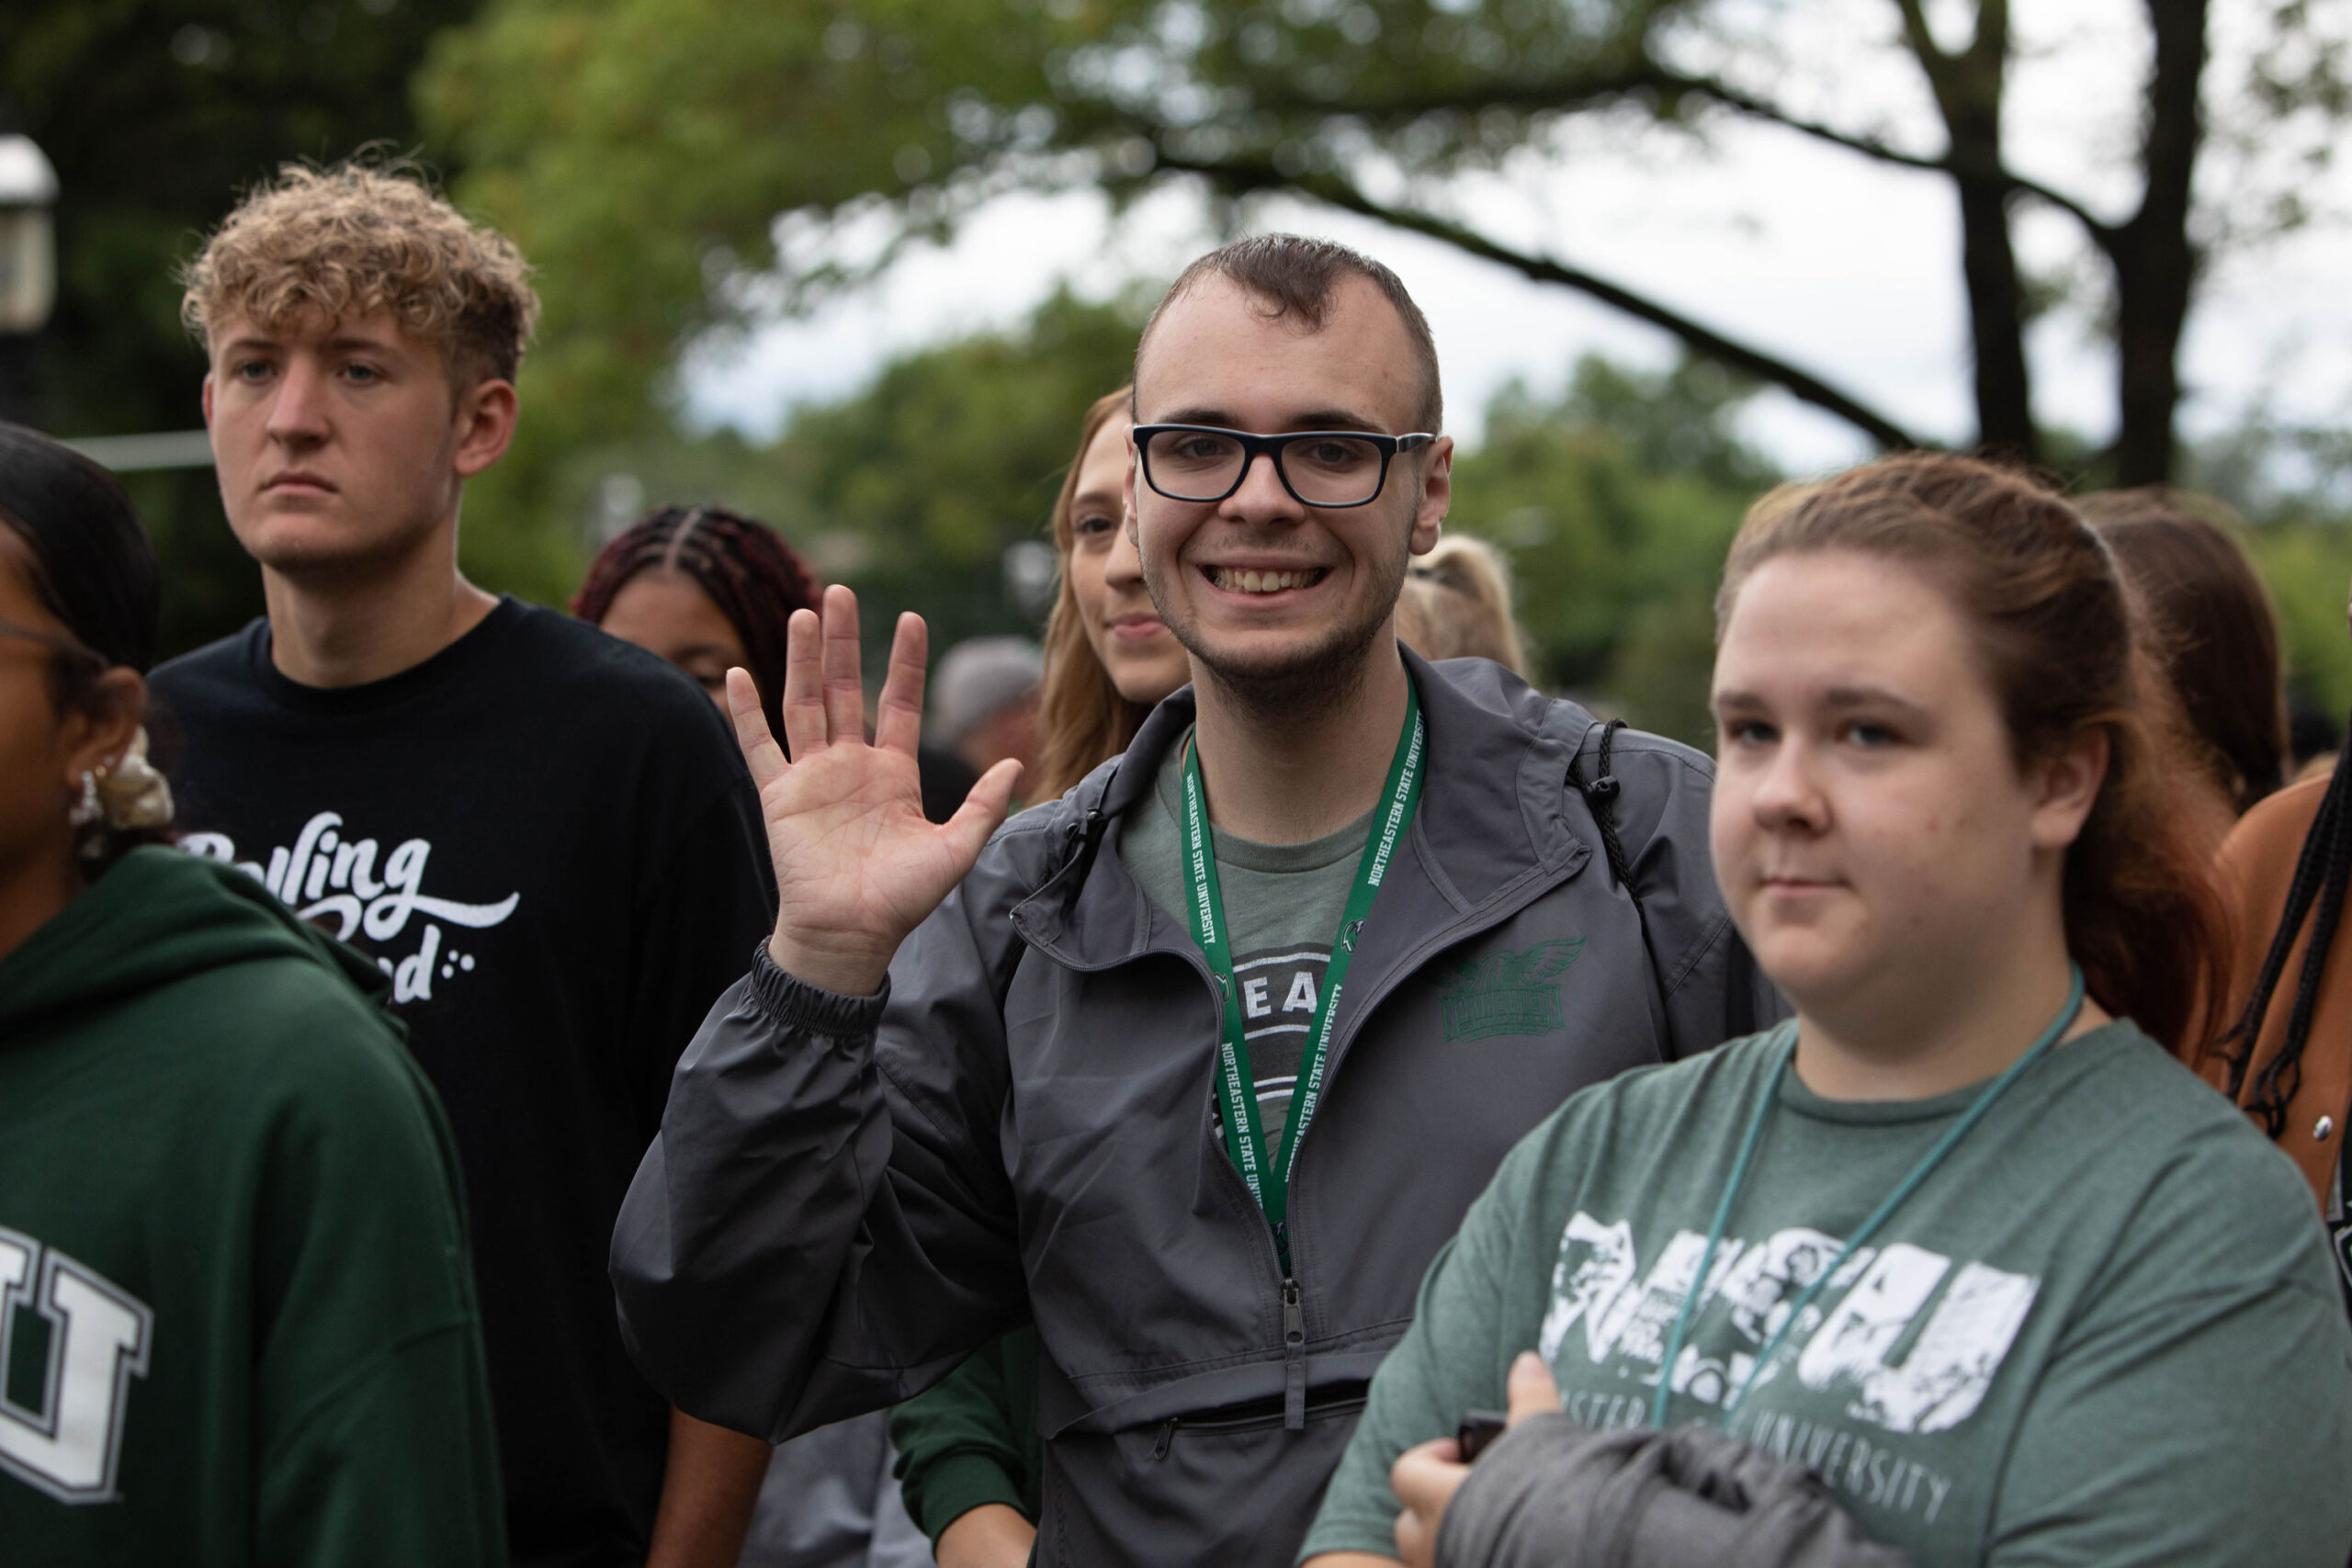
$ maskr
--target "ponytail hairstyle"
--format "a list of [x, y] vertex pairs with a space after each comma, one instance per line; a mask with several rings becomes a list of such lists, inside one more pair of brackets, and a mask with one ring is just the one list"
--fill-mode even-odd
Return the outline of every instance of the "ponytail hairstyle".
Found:
[[2071, 504], [2031, 477], [1971, 457], [1917, 452], [1882, 458], [1815, 485], [1781, 485], [1753, 506], [1732, 546], [1717, 602], [1718, 627], [1726, 622], [1741, 584], [1764, 562], [1782, 555], [1840, 549], [1903, 562], [1949, 597], [1968, 629], [2007, 728], [2013, 759], [2021, 771], [2056, 755], [2087, 730], [2106, 734], [2109, 757], [2099, 794], [2064, 863], [2063, 906], [2067, 944], [2094, 999], [2180, 1054], [2191, 1056], [2217, 1033], [2226, 982], [2223, 911], [2152, 746], [2135, 695], [2152, 677], [2118, 571], [2107, 547]]
[[2079, 506], [2113, 554], [2128, 592], [2138, 594], [2150, 651], [2179, 700], [2189, 750], [2238, 816], [2284, 785], [2289, 745], [2279, 627], [2270, 597], [2233, 533], [2239, 520], [2219, 502], [2153, 486], [2085, 496]]
[[1398, 637], [1430, 661], [1463, 657], [1489, 659], [1524, 678], [1528, 674], [1522, 641], [1513, 611], [1509, 570], [1499, 552], [1484, 540], [1464, 535], [1448, 535], [1427, 555], [1411, 563], [1400, 597], [1397, 619]]
[[613, 538], [597, 556], [571, 604], [574, 615], [600, 626], [623, 585], [647, 570], [673, 570], [695, 580], [738, 633], [771, 733], [783, 744], [780, 705], [786, 671], [788, 620], [797, 609], [820, 610], [820, 586], [806, 560], [768, 526], [715, 504], [656, 510]]
[[[51, 679], [56, 711], [100, 712], [108, 701], [98, 679], [110, 669], [127, 667], [143, 675], [153, 664], [159, 634], [160, 590], [157, 563], [133, 504], [113, 476], [97, 464], [45, 434], [0, 422], [0, 524], [27, 548], [30, 586], [45, 609], [68, 628], [70, 641], [62, 640], [51, 656]], [[171, 841], [172, 800], [165, 780], [146, 761], [146, 731], [141, 728], [124, 758], [94, 783], [100, 812], [84, 826], [76, 851], [87, 875], [96, 878], [135, 846]]]
[[1057, 557], [1057, 591], [1045, 635], [1038, 725], [1042, 741], [1038, 775], [1032, 798], [1048, 800], [1060, 796], [1102, 761], [1124, 751], [1151, 710], [1151, 705], [1130, 701], [1120, 694], [1090, 642], [1069, 576], [1074, 544], [1073, 508], [1085, 453], [1113, 417], [1130, 418], [1131, 385], [1097, 399], [1082, 418], [1076, 455], [1069, 468], [1047, 525]]

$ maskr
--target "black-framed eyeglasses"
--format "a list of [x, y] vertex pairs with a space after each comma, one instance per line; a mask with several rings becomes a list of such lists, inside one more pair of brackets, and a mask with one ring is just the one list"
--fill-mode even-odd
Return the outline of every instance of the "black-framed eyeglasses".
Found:
[[1238, 490], [1258, 456], [1269, 456], [1286, 491], [1302, 504], [1320, 508], [1348, 508], [1369, 504], [1381, 494], [1391, 461], [1396, 455], [1424, 446], [1438, 437], [1427, 432], [1396, 435], [1358, 431], [1312, 431], [1263, 434], [1210, 426], [1171, 423], [1137, 425], [1132, 430], [1145, 481], [1156, 493], [1187, 502], [1219, 502]]

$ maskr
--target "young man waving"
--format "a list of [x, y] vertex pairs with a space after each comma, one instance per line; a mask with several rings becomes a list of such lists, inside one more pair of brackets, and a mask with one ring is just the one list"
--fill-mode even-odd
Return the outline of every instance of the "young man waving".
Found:
[[[1016, 768], [1000, 763], [944, 826], [922, 820], [914, 757], [924, 654], [921, 621], [901, 619], [874, 745], [862, 739], [854, 602], [844, 590], [792, 626], [786, 762], [740, 675], [729, 689], [781, 880], [775, 934], [681, 1060], [662, 1129], [625, 1202], [613, 1256], [626, 1332], [656, 1385], [701, 1417], [775, 1438], [910, 1394], [1024, 1315], [1038, 1327], [1037, 1418], [1048, 1444], [1038, 1562], [1290, 1563], [1380, 1360], [1408, 1321], [1419, 1276], [1509, 1147], [1569, 1093], [1622, 1068], [1709, 1047], [1775, 1009], [1718, 902], [1705, 851], [1708, 763], [1683, 748], [1601, 728], [1478, 660], [1432, 667], [1399, 651], [1392, 619], [1409, 555], [1433, 546], [1451, 491], [1434, 350], [1423, 317], [1385, 267], [1338, 246], [1276, 235], [1229, 245], [1192, 266], [1165, 299], [1138, 347], [1132, 525], [1154, 603], [1192, 657], [1195, 685], [1160, 705], [1125, 756], [994, 835]], [[1605, 827], [1569, 779], [1614, 778]]]

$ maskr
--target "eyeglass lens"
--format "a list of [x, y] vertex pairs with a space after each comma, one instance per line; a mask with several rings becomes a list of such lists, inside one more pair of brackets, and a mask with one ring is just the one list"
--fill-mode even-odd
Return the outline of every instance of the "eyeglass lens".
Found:
[[[1308, 504], [1348, 506], [1364, 503], [1378, 494], [1383, 476], [1382, 452], [1374, 443], [1341, 435], [1306, 434], [1277, 448], [1280, 471], [1298, 498]], [[1152, 486], [1178, 500], [1214, 501], [1231, 493], [1242, 477], [1247, 449], [1229, 436], [1200, 430], [1159, 431], [1149, 438], [1145, 456]]]

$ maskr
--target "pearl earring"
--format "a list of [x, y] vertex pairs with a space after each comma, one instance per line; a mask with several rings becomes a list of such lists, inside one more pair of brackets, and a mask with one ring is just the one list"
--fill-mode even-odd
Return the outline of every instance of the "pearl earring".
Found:
[[70, 825], [77, 829], [85, 827], [99, 820], [103, 814], [95, 772], [85, 770], [81, 776], [82, 788], [79, 798], [68, 810], [67, 818]]

